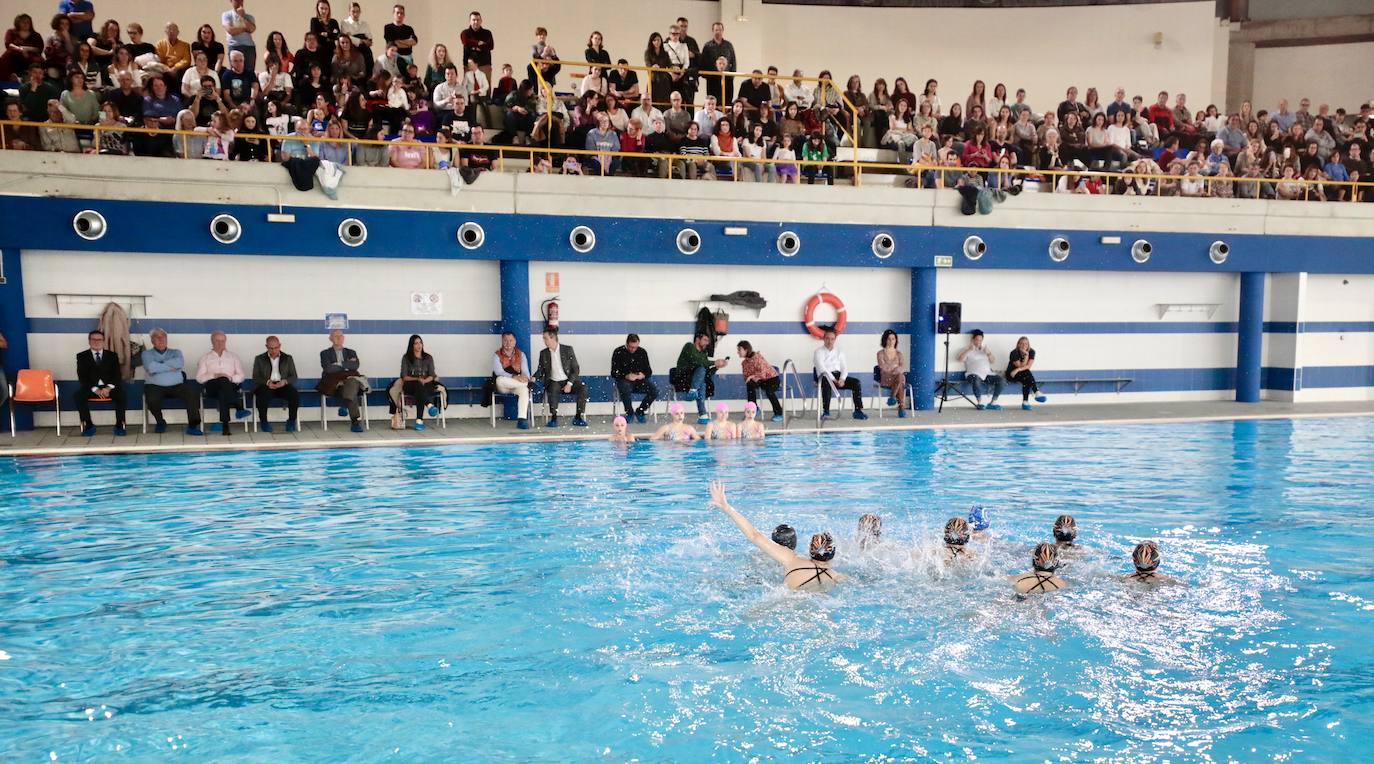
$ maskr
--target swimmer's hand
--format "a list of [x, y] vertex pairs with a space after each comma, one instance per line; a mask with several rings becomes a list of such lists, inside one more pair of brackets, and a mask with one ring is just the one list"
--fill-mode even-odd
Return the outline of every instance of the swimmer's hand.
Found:
[[718, 480], [711, 480], [708, 485], [711, 496], [711, 501], [712, 505], [723, 510], [729, 509], [730, 506], [726, 498], [725, 489], [722, 481]]

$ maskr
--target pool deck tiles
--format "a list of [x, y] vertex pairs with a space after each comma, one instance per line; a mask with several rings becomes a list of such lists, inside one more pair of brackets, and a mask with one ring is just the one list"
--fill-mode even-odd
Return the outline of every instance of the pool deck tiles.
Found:
[[[368, 431], [357, 435], [340, 423], [323, 431], [316, 422], [304, 422], [301, 432], [247, 433], [236, 423], [229, 438], [215, 432], [199, 438], [185, 436], [181, 425], [173, 425], [165, 435], [143, 434], [135, 427], [123, 438], [114, 437], [109, 426], [101, 426], [96, 437], [84, 438], [77, 427], [65, 428], [60, 437], [52, 427], [19, 433], [16, 439], [0, 434], [0, 456], [41, 456], [119, 453], [191, 452], [237, 450], [338, 448], [593, 440], [605, 439], [611, 431], [611, 416], [590, 416], [588, 428], [572, 428], [570, 418], [562, 418], [560, 428], [552, 429], [536, 426], [524, 432], [515, 428], [513, 422], [499, 421], [493, 430], [488, 418], [451, 418], [446, 429], [433, 422], [425, 431], [389, 429], [387, 420], [374, 421]], [[855, 421], [848, 410], [817, 428], [814, 411], [789, 417], [787, 428], [765, 421], [770, 436], [875, 430], [1002, 428], [1042, 426], [1143, 424], [1164, 422], [1347, 416], [1374, 416], [1374, 401], [1301, 403], [1267, 402], [1244, 404], [1224, 401], [1053, 405], [1052, 401], [1027, 412], [1014, 405], [1001, 411], [977, 411], [963, 404], [948, 406], [944, 412], [926, 411], [901, 420], [889, 412], [880, 420], [874, 411], [868, 421]], [[631, 425], [631, 431], [645, 437], [656, 429], [652, 419], [644, 425]]]

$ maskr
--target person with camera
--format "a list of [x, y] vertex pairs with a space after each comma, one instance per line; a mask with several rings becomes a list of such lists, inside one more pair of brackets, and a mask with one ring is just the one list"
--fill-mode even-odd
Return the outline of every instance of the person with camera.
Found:
[[688, 383], [686, 399], [696, 401], [698, 424], [708, 424], [710, 419], [706, 412], [707, 393], [706, 388], [708, 373], [723, 368], [728, 362], [728, 358], [712, 360], [705, 351], [711, 340], [705, 332], [697, 332], [691, 342], [684, 344], [675, 367], [679, 376]]

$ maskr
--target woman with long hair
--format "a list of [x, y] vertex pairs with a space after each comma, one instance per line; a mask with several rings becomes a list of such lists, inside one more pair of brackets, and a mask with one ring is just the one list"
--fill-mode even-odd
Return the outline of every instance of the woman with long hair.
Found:
[[890, 114], [894, 109], [892, 97], [888, 90], [885, 78], [878, 77], [874, 82], [873, 89], [868, 98], [871, 115], [871, 125], [874, 134], [881, 138], [888, 128]]
[[655, 31], [649, 37], [644, 54], [644, 66], [649, 67], [655, 67], [664, 71], [652, 71], [650, 78], [650, 88], [653, 105], [661, 107], [668, 103], [670, 93], [672, 89], [672, 76], [668, 70], [672, 65], [663, 43], [662, 35]]
[[1031, 410], [1030, 399], [1033, 393], [1037, 402], [1044, 403], [1047, 399], [1040, 391], [1032, 370], [1036, 357], [1035, 351], [1032, 347], [1028, 337], [1022, 336], [1017, 341], [1015, 348], [1009, 353], [1008, 364], [1005, 375], [1008, 381], [1022, 385], [1023, 400], [1022, 409]]
[[972, 115], [975, 106], [979, 107], [980, 111], [986, 112], [985, 93], [986, 86], [983, 80], [975, 80], [973, 84], [971, 93], [967, 98], [964, 105], [964, 109], [966, 114]]
[[897, 406], [899, 419], [907, 416], [905, 392], [906, 388], [906, 364], [898, 345], [899, 337], [893, 329], [887, 329], [882, 333], [876, 359], [880, 388], [888, 388], [892, 392], [888, 404]]
[[202, 24], [198, 29], [196, 40], [191, 44], [192, 52], [201, 51], [205, 53], [207, 58], [207, 64], [212, 72], [218, 72], [224, 68], [225, 60], [225, 48], [216, 38], [214, 27], [209, 24]]
[[[942, 116], [942, 107], [940, 99], [938, 95], [938, 80], [932, 79], [927, 80], [920, 99], [930, 102], [932, 109], [932, 113], [938, 118]], [[952, 105], [951, 110], [959, 106], [957, 103]]]
[[327, 60], [334, 58], [334, 50], [339, 40], [344, 38], [341, 35], [338, 21], [332, 17], [332, 10], [329, 0], [318, 0], [315, 5], [316, 15], [310, 19], [309, 31], [315, 35], [323, 58]]
[[405, 417], [403, 407], [404, 396], [408, 395], [412, 397], [416, 410], [415, 430], [425, 430], [424, 418], [427, 413], [432, 418], [439, 415], [439, 410], [432, 400], [444, 387], [439, 383], [433, 357], [425, 351], [423, 339], [419, 334], [412, 334], [407, 343], [407, 351], [401, 360], [399, 377], [391, 386], [388, 391], [392, 416], [391, 429], [403, 429]]
[[918, 104], [919, 100], [916, 95], [911, 91], [906, 79], [899, 76], [894, 80], [892, 98], [894, 102], [898, 100], [904, 100], [908, 101], [910, 109], [914, 112], [918, 111]]
[[[436, 86], [445, 81], [445, 68], [450, 63], [450, 59], [447, 47], [441, 43], [436, 43], [431, 49], [423, 79], [427, 92], [432, 93]], [[459, 72], [463, 71], [460, 65]]]

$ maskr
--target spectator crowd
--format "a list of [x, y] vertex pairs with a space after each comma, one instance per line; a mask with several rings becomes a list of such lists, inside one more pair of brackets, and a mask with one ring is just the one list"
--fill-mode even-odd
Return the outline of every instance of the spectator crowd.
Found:
[[[1225, 114], [1212, 104], [1194, 112], [1184, 93], [1161, 91], [1148, 101], [1119, 87], [1106, 103], [1095, 88], [1069, 87], [1058, 105], [1033, 107], [1025, 90], [975, 81], [963, 100], [941, 95], [939, 82], [928, 79], [917, 94], [904, 77], [878, 78], [869, 89], [853, 74], [840, 86], [830, 73], [781, 75], [776, 67], [738, 74], [737, 54], [718, 21], [703, 43], [690, 36], [686, 17], [649, 36], [637, 71], [626, 57], [612, 58], [601, 32], [590, 32], [576, 72], [567, 72], [544, 27], [535, 27], [527, 58], [493, 68], [494, 35], [473, 10], [455, 52], [406, 23], [406, 6], [396, 3], [378, 36], [356, 1], [338, 18], [329, 0], [319, 0], [303, 32], [262, 31], [243, 0], [229, 0], [219, 19], [199, 25], [188, 41], [175, 21], [163, 24], [161, 40], [149, 42], [140, 23], [98, 18], [90, 0], [61, 0], [42, 34], [29, 13], [20, 13], [6, 34], [0, 74], [19, 94], [4, 104], [4, 119], [38, 124], [3, 126], [4, 148], [262, 162], [309, 157], [362, 166], [492, 170], [500, 146], [553, 146], [554, 152], [530, 152], [532, 172], [831, 184], [848, 169], [834, 162], [839, 147], [891, 149], [897, 157], [885, 170], [910, 173], [907, 186], [1011, 189], [1036, 173], [1055, 192], [1370, 201], [1374, 190], [1353, 185], [1370, 177], [1370, 103], [1351, 111], [1301, 99], [1296, 110], [1282, 100], [1272, 112], [1244, 102], [1237, 113]], [[121, 127], [176, 129], [179, 135], [121, 131]]]

